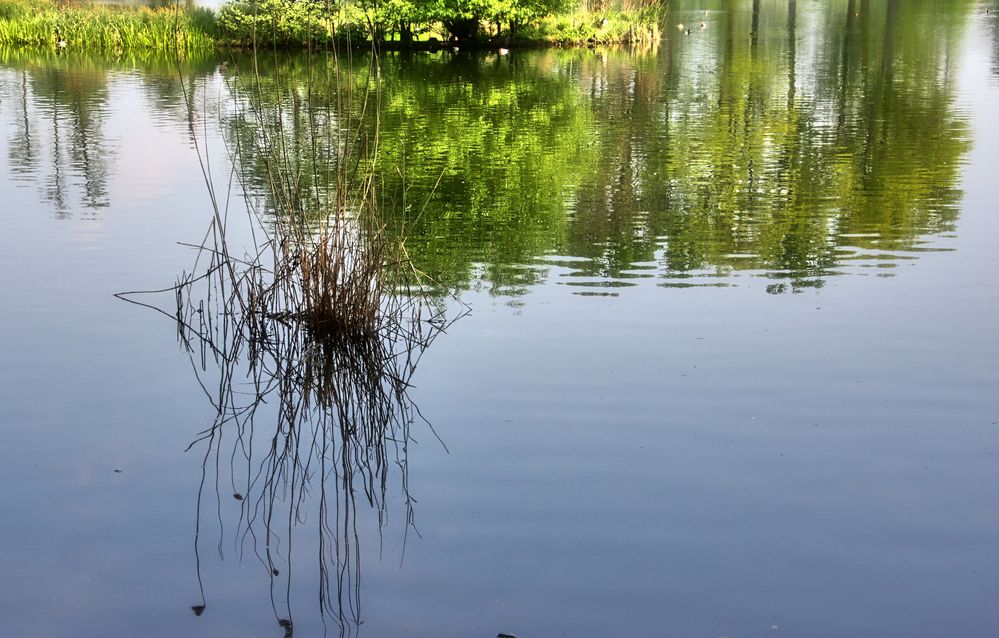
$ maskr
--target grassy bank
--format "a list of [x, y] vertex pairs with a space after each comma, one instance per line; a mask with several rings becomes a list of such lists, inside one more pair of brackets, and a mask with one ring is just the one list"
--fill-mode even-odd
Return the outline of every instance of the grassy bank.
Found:
[[591, 4], [585, 0], [391, 0], [383, 3], [340, 4], [334, 11], [328, 11], [324, 0], [235, 0], [224, 5], [218, 13], [219, 36], [230, 45], [249, 46], [255, 42], [287, 47], [302, 47], [338, 43], [367, 43], [372, 40], [394, 48], [443, 46], [447, 42], [483, 46], [602, 44], [657, 41], [661, 36], [659, 21], [664, 12], [656, 0], [632, 0], [615, 6], [607, 3]]
[[637, 43], [657, 42], [661, 36], [659, 23], [663, 12], [655, 0], [634, 0], [615, 9], [610, 4], [575, 4], [581, 0], [394, 0], [379, 4], [332, 4], [322, 0], [232, 0], [216, 11], [186, 6], [128, 7], [50, 0], [0, 0], [0, 46], [29, 46], [118, 52], [127, 50], [190, 51], [229, 47], [242, 48], [257, 46], [294, 49], [342, 45], [366, 46], [373, 41], [390, 48], [433, 48], [451, 44], [492, 47]]
[[118, 51], [147, 49], [163, 51], [187, 51], [210, 49], [218, 42], [215, 15], [208, 9], [193, 9], [134, 7], [127, 8], [99, 5], [79, 4], [58, 5], [52, 0], [0, 0], [0, 45], [85, 49], [99, 51]]

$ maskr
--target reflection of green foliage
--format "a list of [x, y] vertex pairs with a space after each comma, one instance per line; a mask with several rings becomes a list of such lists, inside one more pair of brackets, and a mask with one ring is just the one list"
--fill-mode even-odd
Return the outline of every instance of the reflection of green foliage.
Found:
[[[389, 229], [403, 237], [416, 267], [447, 287], [488, 286], [501, 293], [514, 292], [544, 276], [544, 269], [524, 266], [536, 258], [555, 254], [586, 258], [572, 265], [577, 275], [615, 279], [647, 274], [649, 268], [670, 279], [760, 271], [789, 279], [789, 289], [818, 285], [843, 265], [871, 260], [883, 268], [907, 251], [918, 251], [925, 235], [952, 230], [958, 215], [960, 165], [969, 147], [967, 123], [954, 107], [955, 64], [961, 31], [972, 5], [963, 1], [851, 0], [843, 4], [800, 3], [794, 15], [786, 2], [760, 0], [737, 10], [710, 14], [708, 28], [690, 36], [673, 31], [658, 52], [551, 50], [506, 56], [450, 54], [384, 55], [380, 64], [381, 92], [376, 96], [368, 56], [344, 57], [337, 75], [327, 55], [235, 58], [225, 72], [231, 87], [252, 107], [224, 120], [230, 143], [252, 144], [255, 135], [280, 133], [284, 151], [303, 175], [321, 176], [346, 155], [344, 145], [358, 128], [373, 132], [374, 100], [378, 98], [380, 194]], [[266, 163], [248, 159], [239, 167], [251, 192], [266, 192]], [[339, 141], [324, 149], [308, 145], [310, 127], [327, 127]], [[691, 0], [672, 5], [679, 19], [702, 13]], [[261, 84], [239, 88], [239, 78], [250, 77], [255, 63]]]
[[[482, 60], [429, 56], [387, 56], [382, 59], [383, 84], [379, 109], [381, 186], [386, 221], [394, 232], [424, 236], [478, 237], [468, 250], [426, 252], [421, 242], [413, 246], [418, 267], [444, 286], [466, 286], [479, 263], [493, 265], [492, 282], [505, 286], [498, 274], [548, 249], [551, 236], [560, 234], [566, 223], [565, 198], [574, 185], [570, 180], [581, 164], [596, 160], [584, 139], [593, 127], [585, 111], [578, 109], [579, 97], [568, 73], [555, 70], [564, 56], [553, 53], [541, 67], [515, 64], [497, 57]], [[366, 70], [366, 57], [340, 61], [342, 74], [337, 76], [324, 58], [282, 58], [279, 67], [270, 66], [271, 57], [257, 59], [260, 75], [254, 78], [247, 64], [238, 61], [229, 67], [230, 83], [244, 106], [225, 122], [229, 144], [266, 150], [254, 159], [244, 153], [240, 168], [245, 184], [253, 192], [265, 192], [268, 177], [266, 156], [281, 152], [302, 176], [324, 175], [323, 161], [342, 158], [354, 127], [348, 121], [371, 124], [375, 94]], [[311, 131], [318, 130], [320, 140], [340, 139], [332, 148], [314, 148]], [[330, 103], [341, 105], [335, 114], [324, 110]], [[309, 176], [300, 182], [306, 190], [315, 179]], [[369, 101], [367, 114], [361, 112], [365, 96]], [[269, 211], [275, 207], [265, 200], [261, 206]], [[351, 114], [343, 110], [348, 103], [354, 106]]]
[[439, 237], [452, 247], [415, 242], [410, 246], [419, 267], [447, 286], [466, 286], [477, 262], [491, 265], [490, 281], [500, 287], [528, 276], [511, 268], [547, 251], [565, 234], [567, 198], [576, 188], [580, 168], [594, 164], [597, 157], [587, 142], [594, 123], [571, 79], [571, 55], [550, 51], [525, 64], [500, 58], [395, 58], [388, 68], [381, 123], [384, 128], [381, 161], [388, 193], [398, 193], [399, 225], [408, 219], [407, 229], [419, 238]]
[[[298, 204], [337, 195], [337, 189], [326, 186], [338, 184], [338, 176], [357, 176], [364, 167], [362, 160], [368, 156], [366, 123], [375, 110], [374, 71], [367, 56], [342, 56], [329, 52], [305, 56], [265, 55], [234, 57], [223, 73], [234, 102], [221, 122], [230, 150], [237, 158], [240, 177], [248, 193], [261, 210], [271, 213], [292, 208], [304, 215], [322, 214], [336, 203], [324, 201], [306, 206]], [[280, 194], [283, 204], [273, 201], [272, 169], [275, 165], [296, 177], [286, 186], [294, 191]]]
[[[784, 3], [761, 7], [770, 14], [755, 17], [748, 11], [720, 14], [705, 34], [713, 53], [693, 52], [684, 37], [669, 42], [659, 66], [628, 63], [594, 69], [592, 84], [608, 87], [592, 100], [601, 121], [625, 123], [608, 128], [598, 168], [578, 197], [570, 233], [572, 253], [593, 258], [593, 265], [583, 271], [619, 277], [633, 264], [660, 257], [663, 269], [675, 275], [719, 269], [766, 269], [787, 275], [802, 285], [829, 272], [851, 252], [913, 249], [922, 234], [948, 230], [956, 217], [958, 165], [968, 146], [965, 124], [953, 114], [952, 61], [957, 32], [968, 5], [918, 3], [894, 8], [893, 25], [867, 17], [865, 42], [851, 44], [868, 57], [844, 74], [839, 64], [804, 79], [795, 76], [812, 61], [796, 59], [796, 20], [784, 12]], [[847, 39], [843, 16], [829, 16], [822, 33]], [[871, 11], [885, 18], [890, 3], [871, 2]], [[751, 38], [753, 22], [773, 25]], [[900, 47], [903, 36], [914, 44], [911, 50]], [[891, 68], [905, 68], [905, 76], [890, 72]]]
[[[658, 54], [550, 50], [522, 56], [396, 56], [383, 59], [379, 158], [390, 223], [403, 235], [416, 266], [444, 285], [464, 288], [483, 278], [495, 291], [512, 292], [543, 275], [544, 269], [519, 267], [537, 257], [554, 252], [588, 259], [573, 266], [578, 276], [624, 278], [652, 263], [668, 278], [723, 274], [737, 270], [761, 271], [791, 279], [791, 287], [817, 286], [847, 260], [876, 258], [884, 267], [894, 252], [916, 250], [923, 235], [950, 230], [957, 215], [959, 165], [968, 147], [966, 126], [953, 110], [952, 60], [966, 4], [871, 2], [863, 15], [815, 5], [806, 19], [788, 11], [785, 3], [764, 3], [715, 16], [698, 41], [684, 34], [672, 37]], [[802, 29], [825, 39], [822, 58], [798, 51]], [[298, 94], [307, 94], [305, 75], [300, 75]]]

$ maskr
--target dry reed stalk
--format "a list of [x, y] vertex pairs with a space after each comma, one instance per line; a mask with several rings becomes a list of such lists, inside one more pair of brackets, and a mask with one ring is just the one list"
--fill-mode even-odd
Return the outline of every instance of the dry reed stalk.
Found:
[[[253, 244], [249, 250], [235, 240], [226, 200], [216, 192], [207, 157], [198, 149], [214, 212], [190, 274], [184, 273], [170, 291], [176, 296], [175, 318], [181, 343], [187, 348], [200, 385], [216, 411], [215, 421], [190, 446], [204, 446], [203, 476], [198, 498], [199, 543], [205, 484], [214, 479], [216, 495], [226, 473], [240, 511], [236, 529], [238, 551], [249, 538], [270, 579], [275, 617], [288, 634], [291, 629], [291, 554], [275, 549], [291, 542], [293, 530], [305, 520], [305, 510], [318, 508], [320, 600], [324, 618], [332, 618], [344, 634], [360, 623], [359, 552], [356, 494], [361, 493], [378, 515], [378, 534], [387, 523], [391, 474], [398, 473], [406, 533], [414, 525], [407, 464], [411, 425], [422, 416], [407, 394], [422, 353], [446, 327], [440, 303], [399, 283], [414, 280], [401, 242], [390, 240], [379, 217], [377, 189], [377, 116], [368, 119], [369, 108], [377, 112], [377, 89], [362, 94], [341, 76], [336, 57], [324, 74], [327, 83], [306, 88], [328, 94], [322, 103], [308, 102], [304, 115], [266, 96], [261, 75], [228, 78], [235, 119], [248, 127], [229, 137], [229, 152], [247, 204]], [[191, 99], [191, 138], [198, 144]], [[199, 615], [207, 605], [204, 599], [192, 608]], [[377, 76], [377, 57], [368, 69]]]

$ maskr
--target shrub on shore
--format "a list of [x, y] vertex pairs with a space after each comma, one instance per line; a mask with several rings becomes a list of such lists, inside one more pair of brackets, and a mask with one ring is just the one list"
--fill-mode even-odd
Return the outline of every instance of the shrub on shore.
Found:
[[609, 3], [572, 0], [389, 0], [375, 5], [367, 2], [334, 4], [325, 0], [228, 0], [217, 12], [184, 4], [128, 7], [86, 3], [57, 3], [53, 0], [0, 0], [0, 45], [66, 47], [104, 51], [144, 49], [190, 51], [226, 47], [255, 47], [303, 48], [336, 44], [362, 44], [374, 41], [403, 49], [422, 40], [425, 47], [449, 41], [486, 46], [645, 43], [659, 40], [662, 10], [655, 0], [631, 0], [617, 11]]

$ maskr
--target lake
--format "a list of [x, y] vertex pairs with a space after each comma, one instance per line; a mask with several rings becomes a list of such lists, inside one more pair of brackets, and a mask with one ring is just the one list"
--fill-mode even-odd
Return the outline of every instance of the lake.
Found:
[[[187, 59], [0, 50], [0, 197], [3, 213], [0, 415], [0, 614], [4, 635], [60, 637], [290, 636], [577, 637], [632, 636], [997, 636], [999, 624], [999, 179], [999, 11], [989, 3], [879, 0], [763, 2], [673, 2], [664, 42], [653, 48], [384, 53], [378, 64], [378, 135], [387, 228], [401, 237], [436, 312], [429, 341], [406, 371], [404, 391], [380, 403], [346, 356], [317, 374], [340, 398], [287, 418], [272, 394], [255, 403], [261, 376], [306, 397], [302, 372], [230, 367], [177, 325], [172, 285], [197, 269], [195, 250], [213, 217], [212, 198], [235, 220], [252, 205], [269, 223], [268, 172], [251, 154], [233, 153], [255, 112], [284, 120], [291, 140], [321, 112], [328, 127], [350, 121], [309, 79], [332, 68], [331, 57], [267, 53]], [[341, 84], [367, 96], [372, 59], [361, 52], [340, 60]], [[359, 417], [391, 424], [374, 440], [358, 440], [342, 425]], [[309, 145], [292, 145], [292, 162], [311, 172]], [[257, 239], [240, 226], [230, 240], [250, 251]]]

